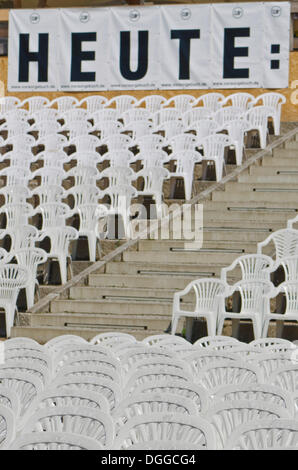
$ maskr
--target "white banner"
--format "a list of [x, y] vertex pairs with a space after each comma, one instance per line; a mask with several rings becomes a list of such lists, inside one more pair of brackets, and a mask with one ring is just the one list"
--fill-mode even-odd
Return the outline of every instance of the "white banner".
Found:
[[54, 91], [60, 88], [57, 64], [57, 54], [59, 50], [58, 45], [57, 37], [59, 18], [60, 17], [59, 10], [52, 9], [32, 10], [21, 10], [10, 10], [9, 23], [8, 54], [8, 89], [11, 91]]
[[106, 52], [108, 47], [108, 32], [110, 28], [110, 10], [105, 8], [100, 9], [100, 14], [92, 8], [83, 10], [75, 9], [62, 9], [60, 13], [59, 38], [60, 50], [59, 76], [60, 78], [60, 89], [64, 91], [75, 91], [83, 89], [86, 90], [104, 90], [108, 81], [108, 57]]
[[211, 44], [211, 10], [210, 5], [174, 5], [169, 8], [166, 6], [161, 7], [161, 55], [165, 60], [165, 65], [162, 70], [160, 88], [164, 89], [193, 88], [208, 88], [210, 84]]
[[145, 6], [105, 8], [73, 9], [10, 10], [9, 29], [8, 91], [86, 91], [152, 89], [256, 88], [288, 88], [290, 16], [290, 2], [234, 4]]
[[109, 69], [109, 89], [151, 89], [158, 88], [158, 83], [160, 76], [159, 51], [160, 49], [160, 8], [148, 6], [144, 8], [130, 8], [116, 7], [111, 9], [111, 26], [109, 34], [109, 42], [110, 46], [109, 53], [110, 60]]

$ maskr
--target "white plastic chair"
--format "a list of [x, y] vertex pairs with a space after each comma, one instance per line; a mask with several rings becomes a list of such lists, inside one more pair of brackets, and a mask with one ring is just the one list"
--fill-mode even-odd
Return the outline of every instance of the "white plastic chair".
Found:
[[52, 108], [46, 108], [48, 107], [41, 109], [31, 113], [30, 118], [31, 119], [33, 119], [36, 126], [38, 129], [38, 124], [41, 122], [55, 121], [59, 118], [59, 114], [57, 110]]
[[47, 350], [51, 351], [51, 353], [55, 353], [60, 350], [65, 348], [66, 346], [73, 345], [84, 345], [88, 344], [86, 340], [80, 336], [76, 335], [67, 334], [63, 335], [60, 335], [53, 338], [45, 343], [44, 348]]
[[42, 390], [43, 390], [44, 386], [40, 378], [35, 375], [31, 373], [18, 371], [16, 369], [12, 370], [0, 368], [0, 377], [1, 385], [14, 391], [17, 395], [19, 399], [21, 406], [20, 415], [22, 416], [30, 404]]
[[297, 450], [298, 424], [296, 420], [278, 419], [274, 420], [270, 419], [255, 420], [238, 427], [229, 437], [226, 442], [225, 446], [225, 450]]
[[289, 393], [282, 389], [269, 384], [245, 384], [241, 385], [237, 384], [238, 385], [229, 385], [220, 389], [215, 398], [216, 402], [223, 401], [229, 401], [232, 403], [237, 400], [243, 400], [252, 402], [259, 401], [257, 402], [263, 401], [267, 403], [271, 403], [286, 409], [290, 417], [294, 415], [294, 404], [293, 399]]
[[[208, 334], [212, 335], [216, 335], [216, 327], [218, 310], [223, 302], [227, 287], [225, 283], [218, 279], [211, 279], [207, 278], [205, 279], [201, 279], [190, 282], [184, 290], [174, 294], [173, 305], [172, 319], [171, 334], [174, 335], [177, 329], [178, 321], [181, 316], [197, 318], [206, 318]], [[182, 310], [180, 307], [180, 301], [181, 297], [187, 294], [193, 290], [194, 290], [196, 301], [195, 307], [193, 311]]]
[[295, 345], [291, 342], [285, 339], [279, 338], [270, 337], [266, 337], [266, 338], [255, 339], [249, 343], [251, 347], [252, 346], [259, 349], [263, 352], [267, 352], [269, 347], [271, 351], [271, 347], [277, 346], [278, 348], [283, 347], [284, 347], [287, 351], [289, 347], [295, 349]]
[[267, 380], [272, 373], [278, 369], [292, 365], [296, 362], [298, 362], [295, 358], [295, 353], [291, 350], [283, 353], [279, 351], [274, 353], [272, 351], [259, 354], [256, 355], [252, 363], [261, 369], [266, 380]]
[[282, 418], [287, 419], [289, 416], [286, 410], [276, 405], [265, 402], [261, 400], [251, 402], [242, 400], [238, 401], [233, 402], [227, 401], [218, 403], [212, 406], [208, 411], [204, 417], [211, 422], [216, 432], [217, 449], [224, 449], [228, 439], [232, 432], [236, 431], [238, 427], [250, 421], [255, 421], [259, 419], [278, 419]]
[[36, 205], [39, 205], [56, 202], [56, 203], [61, 201], [61, 200], [67, 196], [66, 192], [62, 186], [52, 185], [43, 185], [37, 187], [31, 191], [31, 196], [34, 197], [38, 198], [38, 204]]
[[55, 105], [60, 113], [62, 113], [66, 111], [75, 107], [79, 106], [79, 102], [75, 97], [71, 96], [62, 96], [54, 99], [49, 103], [48, 107], [53, 107], [53, 105]]
[[183, 113], [190, 109], [191, 109], [191, 107], [195, 105], [196, 101], [196, 99], [194, 96], [186, 94], [178, 94], [168, 99], [168, 100], [164, 106], [165, 107], [171, 106], [171, 105], [181, 113]]
[[280, 93], [272, 92], [268, 93], [264, 93], [258, 96], [250, 104], [250, 106], [255, 106], [261, 101], [263, 105], [267, 107], [271, 110], [269, 114], [273, 121], [274, 133], [276, 135], [280, 135], [281, 106], [286, 102], [286, 97]]
[[94, 112], [105, 107], [107, 105], [108, 101], [104, 96], [98, 95], [92, 95], [84, 98], [79, 102], [78, 106], [82, 108], [82, 105], [86, 105], [86, 108], [89, 114], [89, 115]]
[[19, 417], [20, 411], [21, 406], [19, 398], [15, 391], [11, 388], [0, 385], [0, 404], [1, 408], [3, 406], [7, 408], [11, 409], [16, 419]]
[[10, 240], [11, 240], [10, 253], [12, 253], [17, 250], [29, 247], [34, 247], [35, 243], [38, 239], [38, 235], [39, 235], [38, 231], [34, 226], [30, 225], [16, 225], [8, 229], [0, 230], [0, 239], [4, 238], [5, 236], [9, 236]]
[[148, 95], [138, 101], [135, 106], [139, 107], [140, 106], [144, 104], [145, 109], [147, 109], [150, 113], [154, 113], [164, 107], [166, 102], [167, 102], [166, 98], [160, 95]]
[[236, 163], [239, 167], [242, 163], [244, 150], [245, 147], [244, 142], [245, 136], [247, 129], [247, 125], [245, 120], [238, 119], [240, 120], [233, 120], [229, 122], [225, 126], [231, 141], [231, 148], [234, 148], [235, 151]]
[[100, 146], [100, 141], [97, 136], [91, 135], [87, 135], [85, 136], [75, 137], [70, 143], [70, 144], [75, 146], [76, 148], [76, 152], [95, 152], [96, 148]]
[[127, 135], [121, 134], [114, 134], [102, 140], [102, 144], [106, 144], [108, 148], [108, 151], [111, 152], [121, 150], [127, 150], [132, 146], [133, 142], [131, 138]]
[[204, 387], [211, 395], [215, 395], [223, 387], [229, 385], [237, 385], [263, 383], [263, 375], [259, 369], [243, 361], [222, 360], [213, 362], [201, 368], [196, 377], [196, 383]]
[[12, 96], [8, 96], [10, 97], [4, 97], [0, 98], [0, 113], [3, 114], [12, 109], [19, 107], [21, 103], [21, 101], [19, 98]]
[[60, 202], [53, 202], [49, 203], [41, 204], [35, 209], [34, 214], [41, 214], [41, 230], [46, 230], [47, 228], [58, 227], [62, 227], [66, 225], [66, 220], [71, 217], [72, 213], [68, 205]]
[[6, 329], [6, 334], [8, 338], [11, 333], [11, 329], [13, 325], [14, 321], [15, 313], [17, 309], [16, 305], [17, 299], [20, 289], [27, 286], [29, 277], [28, 270], [24, 267], [19, 266], [15, 264], [8, 264], [4, 265], [0, 265], [0, 306], [4, 309], [5, 313]]
[[168, 142], [174, 137], [178, 134], [182, 134], [184, 131], [184, 126], [181, 120], [171, 120], [173, 121], [168, 121], [161, 124], [152, 130], [156, 133], [160, 133], [164, 136], [165, 140], [165, 142]]
[[95, 111], [91, 115], [90, 113], [89, 119], [93, 121], [94, 127], [95, 127], [100, 123], [108, 121], [112, 121], [117, 122], [118, 114], [118, 112], [113, 108], [106, 108]]
[[0, 405], [0, 450], [6, 449], [11, 443], [15, 437], [16, 432], [15, 425], [15, 417], [13, 413], [10, 409], [5, 406]]
[[164, 137], [163, 137], [159, 135], [154, 134], [150, 135], [146, 135], [142, 137], [141, 137], [137, 140], [136, 144], [140, 152], [149, 152], [159, 150], [161, 150], [164, 145], [165, 147], [166, 143]]
[[143, 108], [133, 108], [124, 112], [121, 116], [121, 120], [123, 120], [124, 127], [128, 125], [132, 122], [141, 121], [147, 121], [151, 118], [151, 114], [147, 109]]
[[185, 445], [190, 445], [194, 448], [206, 449], [211, 450], [215, 448], [215, 437], [211, 425], [205, 420], [201, 418], [186, 416], [180, 413], [152, 413], [152, 414], [135, 417], [131, 419], [120, 429], [119, 433], [114, 442], [114, 449], [133, 449], [136, 444], [141, 448], [147, 444], [152, 449], [179, 449]]
[[36, 141], [36, 145], [43, 145], [44, 147], [44, 151], [52, 152], [64, 150], [62, 149], [68, 145], [68, 144], [66, 136], [59, 134], [53, 133], [55, 134], [52, 134], [46, 135], [40, 138]]
[[96, 409], [81, 406], [79, 407], [61, 407], [47, 408], [39, 410], [32, 415], [23, 429], [24, 434], [32, 432], [68, 432], [93, 438], [109, 449], [113, 443], [114, 437], [114, 428], [113, 423], [109, 415]]
[[211, 93], [204, 94], [198, 98], [193, 106], [196, 106], [201, 103], [206, 108], [208, 108], [214, 112], [216, 112], [222, 105], [222, 101], [225, 97], [221, 93], [209, 92]]
[[212, 118], [213, 116], [213, 111], [208, 108], [200, 107], [196, 107], [198, 108], [193, 108], [189, 110], [182, 114], [182, 121], [186, 129], [190, 129], [194, 124], [198, 125], [200, 120], [207, 120]]
[[260, 254], [248, 254], [236, 258], [230, 266], [221, 269], [221, 280], [227, 283], [227, 273], [233, 270], [239, 266], [241, 270], [241, 279], [244, 281], [270, 281], [270, 274], [273, 268], [273, 260], [268, 256]]
[[184, 179], [185, 198], [186, 200], [190, 200], [191, 198], [194, 176], [195, 164], [201, 162], [203, 156], [198, 152], [187, 150], [184, 151], [173, 152], [170, 156], [172, 158], [170, 159], [175, 161], [175, 171], [171, 172], [171, 177], [179, 177]]
[[[298, 286], [297, 281], [286, 281], [279, 285], [272, 293], [270, 297], [272, 298], [277, 296], [280, 293], [284, 293], [286, 302], [285, 313], [272, 313], [269, 311], [265, 312], [264, 319], [263, 332], [263, 336], [268, 336], [268, 330], [271, 319], [282, 322], [288, 321], [297, 322], [298, 320]], [[279, 329], [278, 327], [277, 335], [278, 337]]]
[[44, 250], [37, 248], [27, 248], [13, 253], [17, 261], [20, 266], [25, 266], [28, 271], [28, 282], [26, 287], [26, 291], [27, 309], [31, 308], [34, 304], [35, 285], [38, 285], [37, 274], [37, 269], [38, 265], [46, 262], [47, 258], [47, 254]]
[[118, 117], [119, 117], [126, 111], [136, 106], [138, 102], [138, 100], [134, 97], [130, 95], [128, 95], [122, 94], [124, 95], [119, 95], [114, 97], [110, 100], [108, 102], [105, 107], [110, 107], [114, 105], [117, 111]]
[[191, 134], [179, 134], [174, 137], [169, 141], [169, 145], [172, 150], [173, 153], [181, 151], [195, 151], [197, 140], [195, 136]]
[[226, 129], [226, 126], [232, 121], [240, 120], [244, 118], [244, 114], [241, 108], [235, 107], [226, 107], [218, 110], [214, 113], [213, 118], [218, 124], [218, 127], [222, 130]]
[[106, 217], [108, 211], [104, 205], [92, 204], [86, 204], [82, 205], [76, 206], [75, 211], [79, 216], [79, 229], [78, 227], [79, 236], [86, 236], [88, 241], [89, 255], [89, 260], [95, 263], [96, 257], [96, 251], [97, 241], [103, 238], [104, 234], [99, 232], [98, 224], [99, 220]]
[[117, 332], [108, 332], [104, 333], [101, 333], [95, 336], [90, 340], [90, 344], [95, 345], [109, 346], [111, 349], [115, 345], [117, 345], [125, 343], [136, 343], [136, 341], [135, 337], [127, 333]]
[[233, 107], [241, 108], [243, 112], [244, 111], [248, 109], [251, 105], [255, 98], [254, 96], [248, 93], [242, 92], [236, 92], [238, 93], [233, 93], [224, 98], [221, 102], [222, 107], [230, 103], [231, 103], [232, 108]]
[[166, 122], [174, 120], [175, 121], [179, 120], [181, 117], [181, 112], [174, 108], [164, 108], [152, 114], [152, 121], [154, 128], [156, 128]]
[[181, 413], [190, 416], [194, 416], [198, 413], [196, 407], [192, 400], [184, 396], [172, 394], [173, 393], [158, 393], [145, 392], [141, 393], [135, 393], [123, 400], [121, 402], [117, 408], [113, 412], [113, 419], [119, 429], [127, 422], [128, 422], [135, 417], [142, 415], [149, 415], [153, 413]]
[[48, 254], [48, 258], [53, 258], [58, 260], [60, 272], [61, 279], [61, 283], [64, 284], [67, 282], [67, 259], [69, 256], [68, 252], [69, 246], [70, 241], [74, 240], [78, 238], [78, 232], [72, 227], [67, 226], [61, 227], [47, 228], [40, 232], [39, 240], [43, 240], [45, 237], [49, 237], [51, 244], [50, 250]]
[[268, 118], [272, 113], [270, 108], [266, 106], [258, 106], [248, 110], [245, 114], [245, 119], [247, 123], [247, 130], [257, 130], [259, 134], [260, 144], [260, 148], [265, 149], [267, 144], [268, 124]]
[[204, 154], [202, 159], [208, 161], [210, 160], [215, 162], [216, 181], [220, 181], [222, 179], [224, 164], [225, 166], [224, 155], [225, 148], [231, 144], [230, 138], [226, 135], [222, 134], [216, 134], [208, 136], [202, 139], [200, 143], [203, 149]]
[[274, 246], [275, 252], [275, 262], [273, 268], [274, 271], [280, 264], [282, 259], [285, 258], [294, 257], [298, 255], [298, 230], [288, 228], [284, 229], [277, 230], [269, 235], [264, 241], [258, 243], [257, 248], [257, 253], [261, 254], [264, 248], [272, 242]]
[[119, 404], [122, 399], [122, 389], [118, 383], [98, 376], [96, 377], [88, 375], [81, 375], [79, 376], [74, 376], [62, 377], [58, 378], [54, 381], [52, 385], [58, 390], [72, 390], [75, 388], [93, 391], [100, 395], [104, 396], [108, 400], [111, 412]]
[[32, 96], [28, 98], [27, 98], [20, 103], [19, 106], [20, 107], [28, 106], [28, 110], [30, 114], [35, 113], [35, 112], [43, 109], [48, 106], [49, 106], [50, 101], [46, 97], [40, 96]]
[[270, 308], [269, 298], [274, 289], [273, 285], [267, 281], [256, 280], [252, 281], [242, 280], [234, 284], [231, 288], [227, 296], [231, 295], [235, 292], [240, 292], [241, 304], [240, 312], [228, 312], [225, 308], [218, 311], [218, 320], [217, 333], [221, 335], [224, 325], [224, 321], [229, 318], [238, 320], [245, 319], [250, 319], [252, 322], [255, 340], [263, 336], [263, 322], [266, 315]]
[[145, 196], [152, 196], [155, 201], [156, 207], [156, 214], [158, 219], [162, 218], [163, 214], [163, 185], [164, 181], [170, 177], [170, 173], [167, 169], [158, 167], [146, 167], [136, 173], [136, 178], [142, 178], [144, 182], [144, 186], [142, 190], [138, 190], [138, 195]]
[[86, 204], [97, 204], [101, 194], [100, 190], [94, 185], [90, 185], [84, 184], [79, 185], [77, 184], [65, 192], [65, 197], [73, 196], [74, 203], [74, 207]]
[[138, 194], [137, 190], [131, 186], [127, 184], [118, 184], [110, 186], [103, 191], [103, 194], [109, 197], [109, 204], [107, 204], [108, 211], [107, 214], [110, 215], [117, 215], [121, 217], [123, 222], [124, 229], [126, 238], [130, 238], [132, 234], [131, 233], [130, 214], [131, 200], [139, 195]]
[[209, 404], [209, 398], [207, 393], [205, 389], [197, 384], [191, 381], [184, 381], [178, 380], [161, 378], [156, 380], [151, 381], [147, 381], [141, 384], [133, 390], [133, 396], [143, 393], [147, 394], [149, 393], [154, 396], [154, 394], [162, 394], [167, 393], [184, 397], [192, 401], [196, 408], [196, 412], [195, 414], [207, 411]]
[[28, 434], [22, 435], [13, 441], [9, 447], [9, 450], [36, 450], [40, 451], [44, 450], [47, 451], [54, 450], [52, 451], [63, 450], [85, 450], [99, 451], [105, 448], [97, 441], [95, 439], [80, 435], [64, 432], [33, 432]]

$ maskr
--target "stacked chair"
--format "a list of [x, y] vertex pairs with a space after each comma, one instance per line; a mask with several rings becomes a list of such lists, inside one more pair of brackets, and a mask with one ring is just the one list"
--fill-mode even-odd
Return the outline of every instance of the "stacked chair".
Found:
[[4, 363], [0, 365], [0, 449], [23, 450], [216, 450], [226, 449], [273, 450], [297, 449], [298, 370], [297, 361], [297, 347], [291, 342], [275, 338], [259, 339], [246, 344], [224, 336], [204, 337], [191, 344], [181, 337], [163, 334], [148, 337], [141, 341], [128, 334], [111, 332], [98, 335], [89, 342], [78, 336], [67, 335], [54, 338], [43, 346], [28, 338], [14, 338], [4, 342]]

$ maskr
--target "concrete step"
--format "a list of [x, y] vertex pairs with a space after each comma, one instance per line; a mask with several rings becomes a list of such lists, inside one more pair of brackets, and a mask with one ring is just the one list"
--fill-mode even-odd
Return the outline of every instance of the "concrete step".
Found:
[[230, 201], [213, 200], [209, 203], [204, 204], [203, 208], [205, 214], [205, 211], [211, 214], [212, 211], [222, 212], [222, 216], [225, 216], [224, 212], [227, 211], [231, 212], [236, 209], [241, 211], [245, 210], [249, 210], [252, 212], [262, 211], [279, 212], [283, 212], [288, 209], [290, 213], [297, 208], [297, 204], [293, 201], [287, 202], [281, 202], [277, 204], [276, 202], [266, 201], [261, 204], [257, 201], [248, 201], [244, 203], [243, 201], [238, 202], [238, 200]]
[[[290, 148], [288, 147], [286, 148], [277, 148], [273, 150], [273, 157], [278, 159], [278, 158], [282, 159], [287, 158], [297, 158], [297, 153], [298, 149], [294, 148]], [[296, 145], [296, 142], [295, 143]]]
[[281, 182], [278, 184], [274, 182], [268, 181], [267, 177], [267, 182], [263, 183], [249, 182], [237, 182], [227, 183], [225, 186], [225, 193], [230, 192], [234, 193], [237, 192], [261, 191], [259, 192], [268, 191], [272, 192], [279, 191], [298, 191], [297, 178], [296, 176], [296, 182], [292, 183], [285, 183]]
[[[233, 240], [233, 245], [232, 249], [242, 250], [252, 250], [255, 245], [255, 240], [248, 242], [244, 243], [243, 235], [247, 233], [240, 232], [242, 235], [239, 240], [234, 239], [235, 231], [229, 231], [230, 237], [225, 240], [219, 239], [222, 232], [218, 232], [219, 234], [218, 240], [209, 241], [205, 239], [205, 235], [213, 232], [203, 232], [204, 237], [202, 251], [214, 250], [231, 250], [231, 243]], [[176, 250], [183, 250], [187, 242], [183, 241], [169, 240], [141, 240], [138, 245], [138, 252], [146, 251], [145, 252], [151, 251], [166, 252], [176, 253]], [[252, 232], [256, 239], [261, 238], [261, 240], [269, 234], [269, 230], [259, 233], [257, 238], [256, 233]], [[235, 233], [239, 235], [239, 231]]]
[[266, 176], [268, 177], [267, 182], [271, 182], [271, 177], [275, 176], [286, 177], [290, 176], [293, 177], [297, 176], [298, 172], [298, 168], [297, 166], [293, 166], [284, 168], [282, 161], [281, 161], [279, 165], [274, 167], [260, 166], [251, 166], [250, 169], [250, 173], [249, 173], [252, 178], [252, 182], [254, 181], [254, 177], [257, 176]]
[[[135, 316], [118, 314], [114, 315], [104, 315], [100, 314], [96, 315], [81, 314], [51, 313], [42, 313], [40, 314], [35, 314], [30, 316], [30, 323], [32, 327], [60, 327], [75, 328], [79, 327], [86, 328], [92, 328], [117, 331], [121, 328], [143, 331], [147, 331], [151, 329], [162, 331], [166, 330], [171, 320], [171, 315], [139, 315]], [[180, 323], [183, 324], [183, 318]]]
[[292, 157], [283, 157], [285, 156], [280, 157], [274, 156], [276, 157], [269, 156], [265, 156], [262, 161], [262, 166], [265, 167], [281, 167], [298, 168], [298, 162]]
[[[101, 289], [96, 289], [99, 287], [103, 288], [105, 292], [108, 287], [116, 290], [130, 288], [136, 289], [138, 288], [143, 290], [148, 289], [165, 289], [182, 290], [190, 281], [190, 276], [155, 276], [135, 275], [109, 274], [93, 274], [89, 276], [89, 288], [95, 287], [97, 292], [101, 293]], [[88, 289], [86, 286], [85, 289]]]
[[[51, 339], [63, 335], [77, 335], [82, 337], [89, 341], [97, 335], [109, 331], [114, 333], [115, 328], [84, 328], [80, 326], [76, 327], [48, 327], [44, 326], [42, 327], [18, 326], [11, 329], [11, 337], [28, 337], [35, 340], [41, 344], [45, 343]], [[132, 328], [130, 329], [118, 327], [117, 331], [130, 334], [140, 341], [149, 336], [149, 335], [160, 334], [161, 330], [144, 330], [140, 331]]]
[[228, 227], [214, 227], [204, 228], [203, 233], [203, 247], [206, 247], [208, 242], [212, 243], [216, 242], [218, 249], [222, 243], [228, 243], [230, 246], [233, 241], [245, 243], [246, 242], [254, 242], [258, 241], [272, 231], [271, 227], [262, 227], [255, 230], [251, 227], [234, 227], [236, 228]]
[[264, 203], [268, 202], [273, 203], [286, 203], [284, 204], [293, 203], [297, 204], [298, 198], [298, 186], [296, 189], [292, 189], [275, 191], [271, 190], [255, 191], [232, 191], [217, 193], [212, 194], [213, 201], [237, 201], [238, 203], [242, 203], [247, 201]]
[[174, 293], [177, 289], [163, 288], [127, 287], [102, 287], [99, 289], [96, 287], [83, 286], [85, 287], [76, 287], [70, 288], [69, 297], [70, 300], [122, 300], [156, 299], [160, 299], [163, 301], [172, 301]]
[[224, 264], [230, 264], [236, 256], [238, 256], [247, 252], [255, 252], [255, 244], [253, 244], [253, 248], [249, 251], [239, 247], [233, 248], [232, 246], [229, 251], [222, 249], [215, 249], [211, 251], [211, 249], [205, 251], [201, 250], [197, 251], [186, 251], [186, 250], [179, 252], [158, 252], [154, 251], [140, 252], [123, 252], [123, 262], [136, 262], [143, 263], [143, 267], [147, 263], [162, 263], [175, 264], [179, 263], [186, 264], [193, 263], [197, 265], [199, 264], [215, 264], [219, 261]]
[[298, 142], [296, 140], [293, 140], [285, 142], [284, 148], [287, 149], [297, 150], [298, 152]]
[[168, 277], [170, 276], [174, 277], [179, 276], [189, 277], [191, 279], [198, 277], [216, 277], [220, 275], [221, 268], [225, 267], [228, 263], [222, 263], [220, 258], [218, 258], [218, 262], [213, 264], [209, 263], [192, 264], [188, 263], [160, 263], [147, 263], [145, 265], [142, 261], [126, 262], [111, 262], [106, 265], [106, 274], [125, 274], [145, 276], [155, 276], [153, 277], [162, 276]]
[[[62, 299], [51, 302], [50, 307], [50, 313], [54, 313], [103, 314], [109, 315], [114, 314], [129, 315], [133, 316], [142, 314], [143, 315], [172, 315], [172, 302], [167, 299], [163, 302], [160, 298], [155, 300], [125, 301], [121, 300], [117, 301], [93, 300], [66, 300]], [[193, 307], [191, 303], [184, 302], [185, 307], [190, 306], [190, 310]]]
[[[295, 174], [288, 174], [278, 173], [278, 171], [275, 171], [275, 174], [269, 175], [264, 171], [264, 174], [244, 175], [239, 175], [238, 182], [242, 184], [247, 183], [254, 185], [266, 184], [268, 183], [273, 186], [280, 185], [294, 185], [297, 181], [298, 170]], [[263, 168], [263, 171], [268, 168]]]

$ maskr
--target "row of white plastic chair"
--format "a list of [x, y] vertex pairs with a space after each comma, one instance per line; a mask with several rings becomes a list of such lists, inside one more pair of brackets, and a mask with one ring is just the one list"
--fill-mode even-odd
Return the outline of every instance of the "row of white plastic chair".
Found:
[[[138, 343], [131, 335], [118, 333], [104, 333], [96, 336], [91, 342], [95, 347], [81, 338], [68, 335], [52, 339], [44, 347], [27, 338], [15, 338], [4, 343], [6, 361], [0, 369], [0, 414], [3, 430], [0, 439], [0, 447], [18, 449], [65, 448], [69, 445], [75, 448], [136, 449], [171, 449], [204, 448], [210, 449], [233, 448], [235, 439], [242, 435], [242, 426], [258, 426], [268, 419], [281, 429], [296, 431], [297, 393], [295, 377], [298, 373], [295, 345], [284, 340], [269, 338], [256, 341], [246, 345], [227, 337], [205, 337], [191, 345], [181, 338], [167, 335], [156, 335]], [[107, 363], [110, 368], [120, 369], [125, 379], [126, 363], [140, 371], [132, 381], [127, 380], [125, 390], [119, 381], [107, 378], [108, 372]], [[57, 379], [53, 381], [45, 373], [52, 360], [58, 369]], [[289, 438], [287, 442], [282, 441], [280, 447], [291, 445]], [[264, 366], [269, 375], [259, 375]], [[270, 443], [261, 441], [265, 449]], [[242, 354], [243, 360], [239, 362], [237, 355]], [[180, 363], [184, 364], [184, 372], [180, 370]], [[174, 422], [176, 431], [170, 433]], [[183, 360], [178, 360], [183, 351]], [[194, 372], [189, 374], [190, 366]]]

